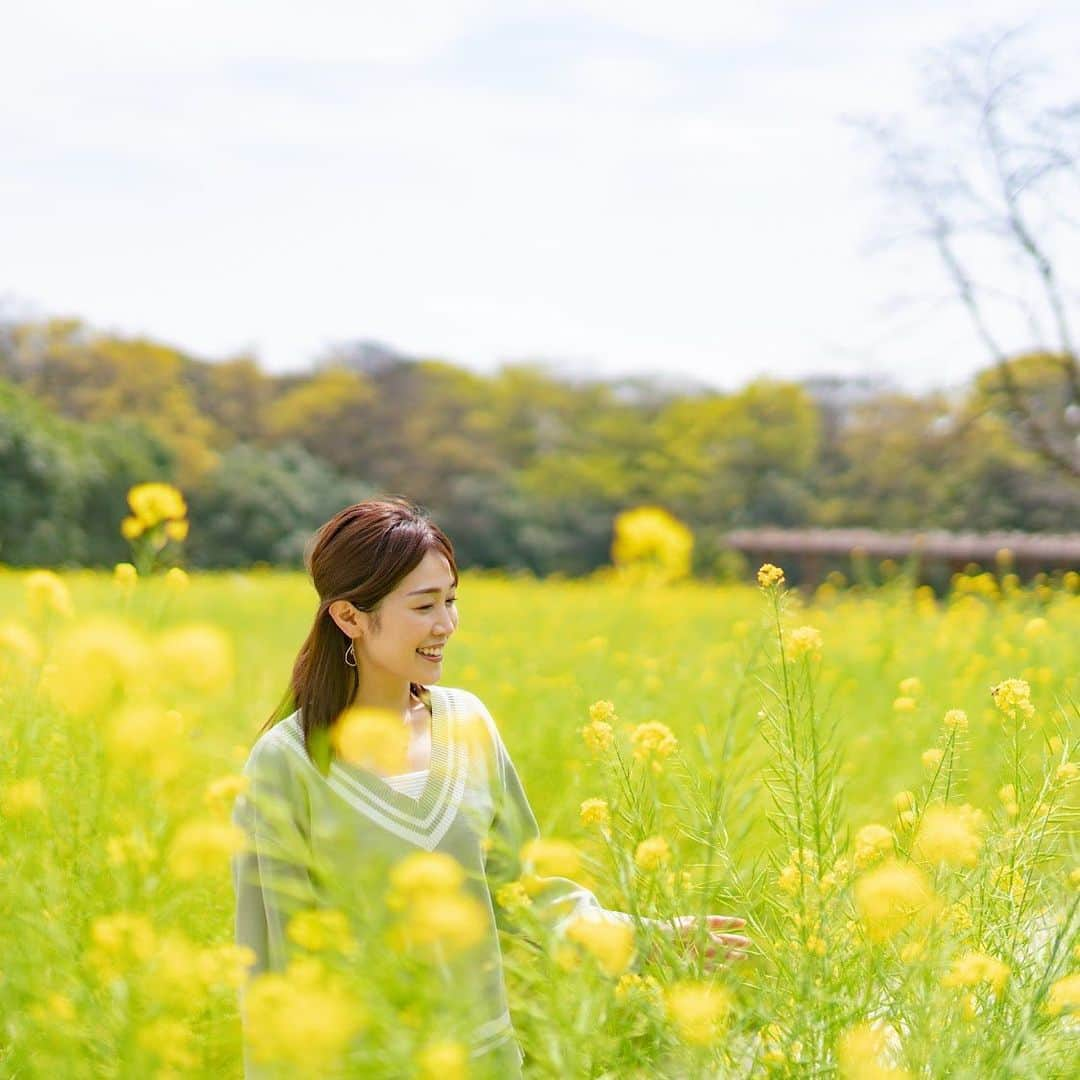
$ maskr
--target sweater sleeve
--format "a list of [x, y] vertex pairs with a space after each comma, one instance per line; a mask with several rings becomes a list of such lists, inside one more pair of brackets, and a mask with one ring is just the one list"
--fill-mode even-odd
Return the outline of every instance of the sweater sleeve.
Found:
[[[265, 738], [255, 745], [242, 771], [249, 779], [249, 790], [236, 798], [231, 819], [245, 834], [245, 847], [232, 857], [231, 867], [235, 899], [235, 943], [252, 948], [255, 958], [247, 973], [251, 977], [269, 971], [284, 971], [291, 949], [285, 930], [294, 912], [316, 906], [316, 896], [310, 873], [310, 850], [303, 822], [304, 793], [289, 766], [286, 750], [275, 740]], [[253, 1063], [245, 1041], [245, 1078], [262, 1075]], [[239, 990], [241, 1024], [245, 1023], [244, 1004], [246, 985]]]
[[[498, 892], [501, 887], [520, 878], [523, 868], [521, 854], [523, 846], [540, 836], [538, 824], [517, 771], [491, 715], [477, 697], [478, 707], [488, 726], [495, 747], [494, 814], [491, 828], [490, 845], [485, 862], [485, 870], [498, 928], [516, 933], [517, 927], [512, 917], [498, 902]], [[591, 890], [567, 877], [546, 876], [535, 879], [539, 887], [531, 895], [531, 909], [560, 936], [577, 919], [614, 921], [634, 925], [635, 919], [631, 914], [605, 908]], [[661, 921], [642, 917], [641, 922], [662, 927]]]

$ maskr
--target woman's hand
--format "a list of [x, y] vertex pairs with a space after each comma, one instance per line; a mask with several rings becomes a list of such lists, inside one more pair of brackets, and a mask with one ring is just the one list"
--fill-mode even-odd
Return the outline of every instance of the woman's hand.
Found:
[[698, 952], [695, 940], [700, 922], [705, 922], [709, 932], [705, 942], [703, 970], [708, 971], [725, 966], [727, 962], [745, 958], [751, 940], [742, 935], [722, 932], [723, 930], [738, 929], [745, 925], [746, 920], [740, 917], [720, 915], [709, 915], [702, 917], [691, 915], [681, 915], [664, 921], [665, 930], [677, 942], [684, 943], [692, 955]]

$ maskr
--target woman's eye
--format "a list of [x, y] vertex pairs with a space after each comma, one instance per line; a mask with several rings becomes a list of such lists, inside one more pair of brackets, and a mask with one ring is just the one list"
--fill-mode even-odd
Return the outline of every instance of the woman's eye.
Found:
[[[432, 603], [427, 605], [423, 605], [416, 610], [428, 610], [434, 606]], [[448, 598], [447, 605], [456, 603], [456, 598]]]

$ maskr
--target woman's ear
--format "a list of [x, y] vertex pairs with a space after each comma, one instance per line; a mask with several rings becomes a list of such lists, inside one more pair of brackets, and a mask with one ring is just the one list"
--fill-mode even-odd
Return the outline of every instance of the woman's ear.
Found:
[[358, 636], [362, 626], [361, 613], [348, 600], [339, 600], [333, 602], [329, 607], [328, 612], [335, 623], [348, 637], [353, 638]]

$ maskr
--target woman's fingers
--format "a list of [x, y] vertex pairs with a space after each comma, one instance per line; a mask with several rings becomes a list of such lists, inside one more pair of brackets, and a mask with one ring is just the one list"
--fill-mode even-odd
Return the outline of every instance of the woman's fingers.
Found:
[[738, 928], [745, 926], [746, 922], [745, 918], [723, 915], [709, 915], [705, 917], [710, 928], [728, 927], [733, 928]]
[[740, 935], [726, 934], [711, 934], [712, 940], [718, 942], [739, 947], [748, 947], [751, 943], [749, 938]]

